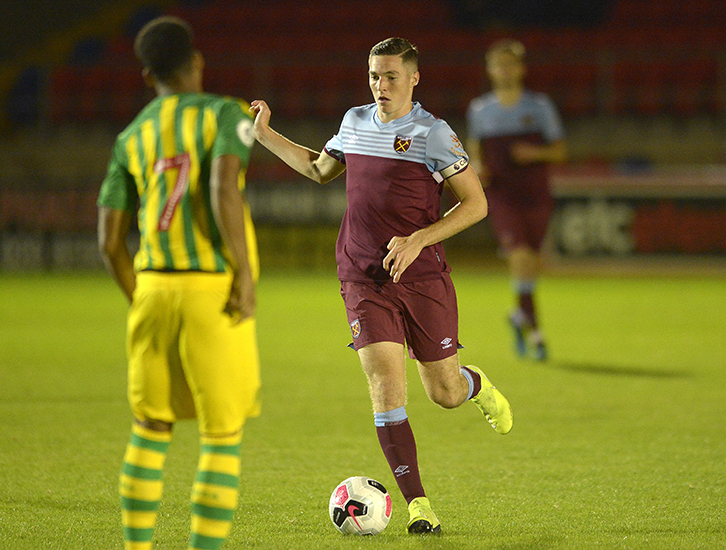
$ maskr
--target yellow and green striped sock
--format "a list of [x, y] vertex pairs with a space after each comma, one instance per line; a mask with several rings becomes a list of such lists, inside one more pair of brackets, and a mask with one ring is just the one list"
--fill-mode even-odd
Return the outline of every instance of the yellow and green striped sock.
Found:
[[191, 537], [189, 550], [216, 550], [220, 548], [228, 536], [237, 504], [240, 467], [240, 451], [241, 434], [224, 437], [200, 437], [201, 447], [197, 474], [192, 491], [192, 512]]
[[127, 446], [120, 478], [119, 490], [121, 498], [122, 520], [125, 550], [150, 550], [152, 546], [152, 538], [163, 488], [162, 474], [167, 451], [172, 438], [171, 432], [159, 432], [134, 424], [130, 440]]

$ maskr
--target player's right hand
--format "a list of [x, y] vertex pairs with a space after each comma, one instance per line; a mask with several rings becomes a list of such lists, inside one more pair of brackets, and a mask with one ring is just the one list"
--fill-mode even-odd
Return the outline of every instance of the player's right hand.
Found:
[[253, 100], [250, 105], [250, 109], [255, 115], [254, 127], [255, 131], [255, 137], [259, 139], [260, 132], [269, 129], [269, 125], [271, 114], [270, 108], [264, 100]]

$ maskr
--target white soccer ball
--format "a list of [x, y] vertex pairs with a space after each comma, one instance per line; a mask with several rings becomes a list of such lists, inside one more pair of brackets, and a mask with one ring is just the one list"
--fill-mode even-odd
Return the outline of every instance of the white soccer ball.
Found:
[[365, 476], [353, 476], [340, 483], [335, 489], [330, 497], [329, 508], [330, 517], [333, 523], [340, 532], [344, 534], [375, 535], [383, 531], [389, 522], [392, 511], [392, 503], [390, 495], [382, 484], [375, 480]]

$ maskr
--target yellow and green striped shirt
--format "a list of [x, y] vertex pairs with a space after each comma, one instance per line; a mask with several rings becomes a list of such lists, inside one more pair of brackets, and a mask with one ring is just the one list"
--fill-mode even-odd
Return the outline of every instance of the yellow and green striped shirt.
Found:
[[[235, 155], [241, 159], [243, 168], [239, 176], [240, 193], [244, 191], [245, 173], [253, 143], [253, 123], [248, 104], [240, 100], [209, 94], [190, 93], [159, 97], [152, 101], [117, 138], [106, 176], [102, 184], [98, 202], [99, 206], [138, 213], [140, 247], [134, 261], [135, 270], [224, 272], [228, 268], [227, 253], [212, 213], [209, 182], [212, 160], [222, 155]], [[245, 216], [249, 261], [255, 280], [259, 271], [256, 242], [249, 209], [245, 206]]]

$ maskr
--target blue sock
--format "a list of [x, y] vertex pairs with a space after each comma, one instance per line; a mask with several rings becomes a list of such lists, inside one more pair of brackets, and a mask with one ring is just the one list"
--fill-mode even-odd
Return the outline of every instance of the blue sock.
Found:
[[392, 410], [380, 413], [374, 413], [374, 422], [376, 427], [381, 427], [405, 421], [408, 418], [404, 406]]
[[469, 389], [466, 400], [470, 400], [473, 395], [474, 389], [474, 381], [470, 371], [460, 366], [460, 372], [466, 379], [469, 385]]

